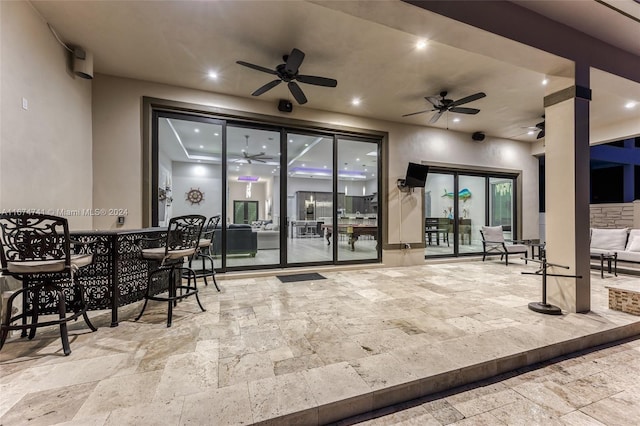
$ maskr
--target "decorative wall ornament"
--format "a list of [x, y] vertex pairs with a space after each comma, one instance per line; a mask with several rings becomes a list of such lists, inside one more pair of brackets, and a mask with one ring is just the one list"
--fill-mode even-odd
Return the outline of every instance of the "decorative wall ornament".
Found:
[[204, 199], [204, 193], [198, 188], [191, 188], [186, 194], [186, 201], [189, 201], [192, 205], [196, 204], [200, 204]]
[[[458, 194], [458, 198], [464, 202], [465, 201], [470, 198], [472, 194], [471, 193], [467, 188], [463, 188], [465, 189], [460, 190]], [[453, 199], [454, 197], [454, 193], [452, 192], [447, 192], [445, 187], [443, 196], [441, 197], [445, 197]]]

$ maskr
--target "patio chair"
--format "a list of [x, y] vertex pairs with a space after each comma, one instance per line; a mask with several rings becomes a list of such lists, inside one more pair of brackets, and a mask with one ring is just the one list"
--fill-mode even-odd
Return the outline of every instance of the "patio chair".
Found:
[[[144, 304], [140, 313], [134, 320], [138, 321], [142, 316], [149, 300], [168, 302], [167, 327], [171, 327], [173, 308], [179, 300], [194, 295], [201, 310], [205, 311], [198, 296], [196, 273], [190, 267], [184, 267], [185, 258], [190, 261], [195, 254], [199, 243], [201, 231], [206, 218], [200, 215], [185, 215], [171, 218], [166, 237], [162, 245], [152, 247], [148, 245], [162, 244], [162, 238], [151, 239], [145, 238], [140, 239], [139, 243], [141, 247], [142, 258], [150, 263], [152, 270], [149, 272]], [[164, 279], [168, 274], [168, 280], [167, 289], [159, 286], [167, 283]], [[187, 279], [187, 284], [183, 285], [184, 274]], [[193, 278], [193, 285], [190, 284]]]
[[201, 269], [194, 269], [198, 278], [203, 278], [205, 285], [208, 286], [207, 277], [211, 277], [218, 292], [220, 292], [215, 276], [214, 255], [215, 251], [213, 247], [214, 241], [214, 233], [219, 224], [221, 216], [219, 215], [215, 215], [210, 218], [202, 229], [198, 244], [198, 248], [194, 257], [190, 260], [189, 265], [190, 269], [192, 266], [192, 260], [201, 261]]
[[483, 249], [483, 262], [487, 255], [500, 254], [500, 260], [505, 259], [506, 265], [508, 265], [508, 259], [509, 255], [522, 254], [527, 255], [528, 249], [526, 245], [522, 244], [516, 244], [504, 239], [503, 230], [503, 226], [483, 226], [480, 232], [482, 237]]
[[[9, 332], [13, 330], [22, 330], [22, 338], [29, 329], [29, 340], [34, 339], [38, 327], [57, 325], [60, 329], [60, 336], [65, 357], [71, 353], [66, 322], [74, 320], [81, 316], [92, 331], [97, 330], [90, 321], [86, 313], [85, 290], [74, 274], [81, 268], [90, 265], [93, 261], [93, 255], [89, 253], [87, 247], [90, 243], [71, 242], [67, 219], [55, 216], [36, 214], [9, 213], [0, 215], [0, 257], [3, 275], [12, 276], [22, 282], [22, 288], [13, 293], [8, 299], [0, 326], [0, 350], [4, 344]], [[22, 312], [14, 315], [13, 303], [18, 296], [22, 297]], [[56, 315], [58, 319], [42, 319], [46, 315]], [[76, 253], [72, 254], [71, 250], [72, 244]], [[69, 310], [74, 313], [67, 316]]]

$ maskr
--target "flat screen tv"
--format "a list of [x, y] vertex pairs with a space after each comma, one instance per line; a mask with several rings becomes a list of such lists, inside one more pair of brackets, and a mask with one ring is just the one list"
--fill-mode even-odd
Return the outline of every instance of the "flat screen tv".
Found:
[[424, 187], [426, 182], [429, 166], [410, 162], [408, 165], [404, 186], [413, 188], [414, 187]]

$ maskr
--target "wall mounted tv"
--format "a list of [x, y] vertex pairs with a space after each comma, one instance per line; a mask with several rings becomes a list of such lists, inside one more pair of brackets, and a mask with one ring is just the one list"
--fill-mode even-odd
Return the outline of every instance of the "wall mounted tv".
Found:
[[424, 187], [426, 182], [429, 166], [409, 162], [407, 170], [406, 175], [403, 186], [411, 188], [416, 187]]

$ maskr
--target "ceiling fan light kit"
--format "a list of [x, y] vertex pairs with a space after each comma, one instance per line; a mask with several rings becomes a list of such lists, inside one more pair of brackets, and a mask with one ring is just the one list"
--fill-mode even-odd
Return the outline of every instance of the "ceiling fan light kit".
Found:
[[301, 105], [306, 103], [307, 99], [304, 93], [296, 81], [302, 83], [326, 87], [337, 87], [337, 80], [323, 77], [308, 75], [299, 75], [299, 69], [305, 57], [305, 53], [295, 47], [290, 54], [282, 56], [284, 63], [277, 66], [275, 70], [243, 61], [237, 61], [236, 63], [252, 69], [276, 76], [278, 78], [265, 84], [253, 92], [251, 96], [259, 96], [277, 86], [283, 82], [287, 83], [288, 88], [296, 101]]
[[280, 99], [278, 105], [278, 110], [282, 112], [288, 112], [288, 113], [292, 112], [293, 108], [292, 102], [288, 101], [290, 100]]

